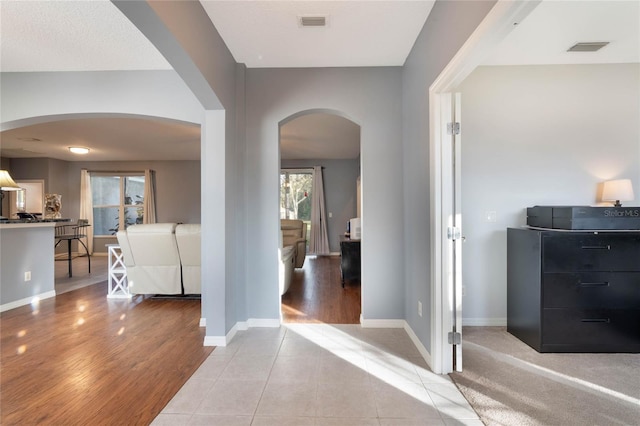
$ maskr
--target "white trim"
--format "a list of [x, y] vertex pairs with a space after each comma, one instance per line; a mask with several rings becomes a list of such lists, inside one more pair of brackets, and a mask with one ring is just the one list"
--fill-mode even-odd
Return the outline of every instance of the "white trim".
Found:
[[409, 324], [405, 321], [404, 329], [407, 333], [414, 344], [426, 362], [428, 366], [432, 369], [432, 364], [431, 355], [428, 351], [424, 346]]
[[0, 306], [0, 312], [2, 312], [22, 306], [31, 304], [34, 299], [44, 300], [50, 298], [57, 296], [54, 290], [46, 292], [31, 297], [25, 298], [4, 304]]
[[[243, 331], [249, 328], [258, 328], [263, 327], [276, 328], [280, 327], [281, 323], [280, 319], [248, 319], [246, 322], [240, 321], [233, 326], [225, 336], [205, 336], [203, 346], [219, 346], [223, 347], [232, 341], [238, 331]], [[206, 319], [201, 317], [200, 325], [204, 327], [203, 322], [206, 324]]]
[[407, 322], [403, 319], [369, 319], [365, 320], [361, 315], [360, 323], [363, 328], [405, 328]]
[[507, 318], [463, 318], [462, 323], [464, 327], [469, 326], [507, 326]]
[[439, 94], [453, 91], [482, 61], [503, 38], [521, 21], [539, 4], [541, 0], [523, 1], [499, 0], [432, 84], [429, 89], [430, 167], [431, 171], [430, 176], [431, 233], [432, 237], [431, 246], [431, 348], [433, 356], [433, 371], [438, 374], [449, 373], [444, 366], [443, 348], [446, 344], [446, 335], [442, 318], [453, 315], [442, 304], [442, 295], [451, 292], [443, 281], [442, 236], [442, 198], [441, 183], [442, 166], [440, 159], [442, 140], [442, 133], [440, 128], [441, 108]]
[[257, 319], [251, 318], [247, 320], [247, 326], [250, 328], [265, 327], [272, 328], [276, 328], [280, 327], [281, 323], [281, 319]]
[[205, 336], [203, 346], [218, 346], [223, 347], [227, 345], [226, 337], [224, 336]]
[[430, 87], [430, 92], [443, 92], [452, 91], [470, 75], [476, 67], [480, 65], [487, 55], [491, 53], [496, 45], [502, 41], [508, 34], [540, 4], [542, 0], [517, 1], [509, 0], [498, 0], [498, 1], [444, 69]]
[[206, 318], [200, 318], [199, 325], [201, 327], [206, 327]]
[[405, 330], [415, 346], [429, 367], [433, 370], [431, 355], [422, 343], [406, 320], [396, 319], [373, 319], [367, 320], [363, 319], [361, 314], [360, 321], [362, 328], [400, 328]]

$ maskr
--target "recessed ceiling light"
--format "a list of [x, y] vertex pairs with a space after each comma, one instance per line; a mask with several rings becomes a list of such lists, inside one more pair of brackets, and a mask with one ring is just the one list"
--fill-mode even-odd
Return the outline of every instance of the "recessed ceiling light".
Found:
[[594, 52], [599, 50], [609, 44], [609, 42], [580, 42], [571, 47], [566, 51], [571, 52]]
[[79, 154], [81, 155], [88, 154], [90, 150], [88, 148], [84, 147], [68, 147], [69, 151], [75, 154]]

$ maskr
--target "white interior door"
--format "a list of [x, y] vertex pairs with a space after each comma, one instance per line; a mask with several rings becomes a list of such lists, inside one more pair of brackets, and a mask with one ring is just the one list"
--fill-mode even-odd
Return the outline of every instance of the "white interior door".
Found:
[[[462, 318], [462, 289], [461, 258], [462, 230], [460, 226], [460, 151], [461, 133], [452, 136], [447, 133], [447, 123], [460, 122], [460, 97], [451, 94], [463, 81], [510, 32], [539, 4], [540, 0], [517, 2], [506, 0], [498, 0], [482, 22], [429, 88], [430, 157], [431, 247], [431, 262], [432, 266], [431, 287], [432, 304], [431, 321], [431, 351], [433, 371], [440, 374], [462, 369], [462, 348], [460, 344], [449, 344], [449, 333], [458, 333], [461, 340]], [[448, 239], [449, 228], [454, 228], [456, 239]]]
[[442, 144], [441, 149], [441, 209], [442, 219], [441, 226], [442, 258], [442, 329], [443, 365], [444, 371], [462, 371], [462, 261], [461, 194], [461, 121], [460, 94], [445, 93], [440, 95], [441, 108], [442, 112], [440, 126]]
[[453, 184], [453, 222], [454, 230], [453, 249], [453, 278], [452, 282], [453, 288], [454, 312], [453, 314], [454, 318], [452, 330], [454, 343], [453, 344], [453, 368], [457, 371], [462, 371], [462, 244], [464, 240], [462, 225], [461, 168], [461, 146], [462, 140], [461, 93], [456, 93], [453, 97], [453, 112], [451, 141], [452, 145], [452, 160], [453, 170], [452, 174]]

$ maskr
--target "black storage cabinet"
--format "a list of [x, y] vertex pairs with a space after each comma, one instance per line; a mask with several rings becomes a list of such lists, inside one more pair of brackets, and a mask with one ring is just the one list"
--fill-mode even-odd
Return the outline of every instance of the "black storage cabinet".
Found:
[[640, 231], [612, 232], [538, 230], [523, 228], [508, 228], [507, 236], [507, 331], [540, 352], [640, 352]]
[[345, 280], [360, 282], [361, 276], [361, 245], [360, 240], [353, 240], [344, 238], [340, 240], [341, 260], [341, 279], [342, 287], [345, 287]]

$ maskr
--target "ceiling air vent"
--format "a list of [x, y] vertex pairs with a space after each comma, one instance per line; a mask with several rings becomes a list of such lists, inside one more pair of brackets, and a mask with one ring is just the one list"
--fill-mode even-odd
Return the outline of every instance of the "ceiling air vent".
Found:
[[609, 44], [609, 42], [582, 42], [574, 45], [567, 50], [569, 52], [594, 52], [599, 50], [605, 46]]
[[326, 26], [326, 17], [324, 16], [304, 16], [299, 18], [299, 20], [300, 26], [305, 27], [322, 27]]

